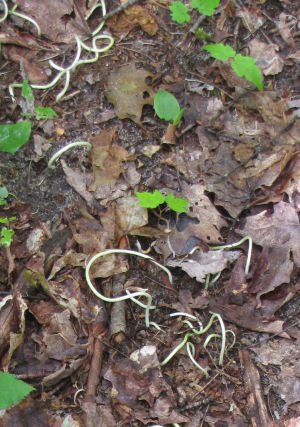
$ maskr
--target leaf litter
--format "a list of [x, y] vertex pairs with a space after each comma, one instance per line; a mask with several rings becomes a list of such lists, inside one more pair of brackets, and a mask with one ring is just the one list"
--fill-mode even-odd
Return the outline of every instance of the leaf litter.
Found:
[[[208, 384], [182, 348], [164, 368], [160, 363], [184, 337], [180, 333], [180, 320], [175, 322], [168, 316], [174, 310], [194, 315], [206, 324], [209, 311], [220, 313], [228, 328], [232, 328], [241, 344], [245, 332], [253, 334], [254, 350], [263, 363], [281, 366], [279, 376], [269, 373], [266, 377], [275, 390], [270, 396], [271, 412], [288, 421], [289, 413], [297, 415], [298, 393], [298, 375], [297, 328], [285, 329], [289, 322], [284, 314], [287, 306], [295, 311], [300, 285], [296, 270], [299, 265], [298, 242], [299, 185], [298, 168], [299, 122], [293, 93], [267, 90], [261, 93], [245, 91], [249, 85], [224, 67], [218, 67], [222, 77], [216, 74], [215, 65], [210, 68], [207, 82], [200, 82], [201, 91], [185, 94], [185, 124], [193, 126], [187, 130], [181, 125], [177, 131], [177, 147], [161, 146], [162, 125], [150, 108], [157, 89], [172, 89], [182, 72], [193, 78], [207, 68], [194, 68], [186, 57], [177, 63], [179, 53], [174, 41], [180, 42], [178, 35], [163, 36], [159, 24], [165, 21], [165, 11], [156, 4], [134, 6], [110, 19], [109, 28], [132, 44], [131, 35], [137, 34], [139, 25], [151, 38], [151, 48], [145, 40], [142, 69], [133, 52], [122, 51], [121, 42], [111, 63], [105, 86], [102, 78], [100, 102], [90, 90], [91, 101], [87, 105], [113, 103], [118, 120], [111, 114], [96, 128], [85, 130], [93, 145], [92, 152], [82, 157], [70, 156], [60, 162], [67, 181], [82, 198], [78, 204], [67, 205], [57, 223], [42, 222], [24, 205], [10, 204], [9, 211], [1, 207], [1, 216], [17, 212], [16, 237], [11, 247], [0, 253], [1, 278], [10, 264], [7, 282], [16, 284], [13, 293], [3, 297], [0, 306], [1, 329], [4, 339], [1, 347], [2, 369], [8, 368], [35, 385], [44, 387], [44, 398], [58, 425], [62, 425], [61, 408], [92, 426], [97, 416], [101, 416], [105, 425], [116, 425], [120, 422], [134, 425], [184, 423], [199, 425], [204, 420], [212, 426], [227, 419], [231, 407], [230, 425], [248, 425], [247, 414], [251, 404], [241, 397], [242, 388], [252, 367], [246, 365], [244, 377], [239, 368], [243, 357], [231, 349], [222, 371], [217, 367], [219, 340], [211, 341], [208, 352], [203, 350], [196, 335], [192, 337], [198, 364], [209, 368], [213, 381]], [[239, 8], [238, 3], [211, 18], [217, 24], [215, 31], [229, 32], [235, 16], [241, 17], [244, 29], [253, 36], [249, 44], [250, 51], [268, 80], [270, 75], [279, 80], [288, 67], [297, 68], [297, 37], [294, 33], [295, 20], [283, 12], [276, 14], [275, 28], [281, 38], [271, 36], [272, 43], [257, 36], [269, 21], [260, 12], [266, 5]], [[123, 246], [148, 251], [160, 262], [170, 267], [175, 278], [174, 285], [154, 266], [132, 257], [111, 255], [97, 261], [91, 270], [91, 277], [99, 290], [109, 297], [113, 292], [112, 276], [125, 275], [119, 292], [146, 288], [153, 296], [156, 322], [163, 331], [146, 330], [143, 322], [144, 310], [129, 301], [126, 310], [126, 334], [117, 343], [109, 336], [110, 306], [102, 304], [88, 290], [84, 276], [85, 263], [97, 252]], [[56, 16], [48, 20], [34, 2], [18, 2], [21, 11], [37, 20], [53, 51], [60, 49], [59, 42], [71, 45], [74, 34], [87, 34], [75, 2], [52, 9]], [[187, 214], [174, 215], [168, 211], [161, 216], [138, 206], [134, 191], [155, 191], [189, 200]], [[238, 241], [240, 236], [250, 236], [254, 243], [250, 272], [244, 273], [248, 247], [211, 251], [209, 247]], [[6, 41], [27, 46], [34, 42], [38, 52], [46, 45], [31, 34], [24, 40], [5, 23]], [[88, 379], [88, 390], [94, 389], [93, 399], [84, 392], [88, 373], [92, 374], [95, 365], [98, 371], [92, 387]], [[71, 113], [72, 121], [93, 124], [80, 112]], [[18, 412], [6, 411], [6, 426], [13, 416], [23, 417], [21, 406]], [[132, 137], [135, 124], [139, 125], [140, 143]], [[224, 95], [208, 96], [212, 88], [221, 88]], [[78, 401], [81, 413], [78, 417], [73, 410], [73, 399]], [[293, 359], [287, 363], [286, 348], [293, 348]], [[221, 272], [220, 278], [213, 284], [207, 277]], [[286, 404], [278, 409], [276, 400], [279, 395]], [[155, 51], [157, 62], [145, 64]], [[89, 85], [96, 88], [98, 81], [92, 75]], [[68, 123], [57, 120], [65, 130], [68, 138]], [[86, 15], [89, 11], [80, 3], [81, 14]], [[44, 410], [36, 407], [39, 416], [44, 420]], [[39, 129], [48, 137], [46, 124]], [[267, 335], [270, 339], [261, 345], [261, 339]], [[39, 150], [37, 165], [44, 154]], [[2, 280], [0, 288], [9, 289]], [[12, 51], [5, 54], [13, 61]], [[17, 61], [25, 63], [20, 53]], [[147, 188], [144, 183], [157, 183]], [[214, 323], [213, 334], [219, 332]], [[190, 46], [184, 45], [187, 54]]]

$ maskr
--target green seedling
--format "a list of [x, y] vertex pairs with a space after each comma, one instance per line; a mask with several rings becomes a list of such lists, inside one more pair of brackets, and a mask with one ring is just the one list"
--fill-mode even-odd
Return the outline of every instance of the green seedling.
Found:
[[[181, 2], [176, 1], [171, 4], [169, 8], [171, 11], [171, 17], [174, 22], [181, 24], [185, 22], [190, 22], [191, 16], [190, 18], [189, 10], [187, 6]], [[192, 0], [191, 7], [197, 10], [201, 14], [208, 16], [212, 16], [214, 13], [216, 8], [219, 6], [220, 0]]]
[[35, 390], [35, 388], [22, 381], [18, 379], [13, 375], [8, 373], [0, 372], [0, 409], [5, 409], [10, 407], [16, 404], [22, 400], [31, 392]]
[[0, 220], [0, 224], [3, 224], [8, 225], [8, 227], [4, 226], [1, 229], [0, 235], [1, 239], [0, 240], [0, 244], [6, 247], [10, 247], [11, 244], [13, 240], [13, 236], [15, 233], [9, 226], [9, 223], [17, 219], [16, 218], [15, 216], [14, 216], [9, 218], [5, 217], [1, 217]]
[[232, 68], [238, 76], [246, 78], [247, 80], [251, 82], [261, 91], [263, 90], [263, 84], [261, 72], [258, 66], [254, 64], [256, 63], [254, 58], [236, 53], [234, 49], [229, 46], [219, 43], [215, 44], [210, 44], [205, 46], [204, 49], [210, 53], [213, 58], [220, 60], [224, 62], [231, 58], [233, 59], [231, 63]]
[[158, 117], [167, 121], [168, 122], [172, 122], [173, 126], [177, 126], [182, 118], [184, 113], [185, 109], [181, 109], [177, 100], [172, 94], [164, 90], [159, 90], [156, 94], [154, 100], [154, 109]]
[[184, 207], [189, 203], [187, 200], [180, 198], [175, 198], [173, 194], [169, 194], [168, 196], [163, 196], [157, 189], [153, 193], [147, 192], [135, 192], [135, 194], [140, 201], [139, 206], [146, 208], [153, 209], [157, 208], [160, 204], [167, 203], [171, 210], [178, 213], [186, 213], [187, 211]]

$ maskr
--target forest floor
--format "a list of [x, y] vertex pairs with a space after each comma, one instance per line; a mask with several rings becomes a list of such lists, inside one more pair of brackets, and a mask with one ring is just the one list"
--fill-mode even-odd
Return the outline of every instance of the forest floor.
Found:
[[[14, 233], [11, 245], [0, 244], [0, 346], [1, 368], [37, 389], [15, 407], [0, 412], [0, 426], [160, 426], [260, 426], [300, 426], [300, 224], [300, 8], [291, 0], [222, 0], [211, 17], [190, 8], [191, 20], [180, 25], [171, 19], [168, 0], [142, 0], [106, 20], [94, 47], [105, 47], [113, 39], [114, 44], [92, 61], [76, 66], [72, 72], [64, 71], [77, 58], [90, 59], [96, 54], [78, 46], [79, 39], [90, 47], [97, 36], [90, 36], [102, 20], [101, 6], [90, 15], [85, 1], [17, 1], [17, 11], [39, 24], [42, 36], [36, 36], [36, 26], [11, 12], [0, 26], [1, 55], [0, 60], [0, 124], [18, 123], [24, 114], [31, 113], [31, 138], [15, 153], [0, 153], [0, 186], [10, 192], [1, 207], [0, 218], [16, 217], [9, 224]], [[263, 92], [233, 71], [230, 60], [223, 62], [212, 58], [204, 48], [206, 42], [228, 44], [237, 52], [254, 58], [263, 76]], [[186, 111], [170, 138], [168, 123], [155, 114], [152, 101], [158, 89], [171, 92]], [[187, 213], [175, 213], [169, 208], [147, 209], [139, 205], [135, 192], [155, 192], [188, 200]], [[27, 80], [32, 86], [45, 85], [62, 72], [57, 84], [45, 90], [33, 89], [34, 100], [25, 99], [19, 87], [14, 87], [14, 99], [9, 95], [9, 85]], [[78, 141], [91, 143], [68, 149], [50, 169], [47, 162], [59, 149]], [[33, 111], [36, 106], [51, 107], [58, 117], [38, 120]], [[88, 263], [94, 255], [110, 249], [132, 250], [138, 254], [108, 254]], [[107, 13], [119, 8], [119, 0], [106, 1]], [[108, 300], [137, 292], [138, 297], [116, 302]], [[193, 29], [200, 16], [201, 33]], [[89, 2], [90, 9], [98, 2]]]

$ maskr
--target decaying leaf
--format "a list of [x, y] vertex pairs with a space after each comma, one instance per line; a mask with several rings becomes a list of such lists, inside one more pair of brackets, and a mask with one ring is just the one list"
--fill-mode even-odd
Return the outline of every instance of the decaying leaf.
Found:
[[[115, 16], [109, 19], [107, 23], [109, 28], [116, 34], [127, 34], [135, 27], [140, 25], [144, 31], [148, 34], [152, 36], [156, 34], [158, 30], [158, 26], [153, 16], [149, 12], [146, 7], [137, 4], [128, 8], [121, 14]], [[127, 3], [127, 0], [121, 0], [121, 4]]]
[[264, 75], [274, 75], [279, 73], [283, 70], [284, 62], [280, 56], [277, 52], [280, 48], [276, 45], [272, 45], [256, 40], [258, 39], [253, 39], [249, 44], [250, 50], [250, 54], [256, 61], [257, 66], [263, 71]]
[[207, 274], [216, 274], [226, 268], [229, 262], [236, 260], [239, 255], [239, 251], [220, 251], [210, 251], [206, 252], [198, 251], [192, 255], [187, 258], [179, 259], [181, 258], [173, 259], [169, 259], [166, 264], [171, 267], [179, 267], [183, 270], [192, 278], [194, 278], [198, 281], [204, 283]]
[[139, 420], [144, 424], [150, 424], [157, 422], [164, 424], [187, 422], [188, 418], [183, 416], [173, 409], [175, 405], [175, 401], [173, 392], [171, 388], [163, 378], [161, 373], [159, 361], [157, 357], [155, 345], [145, 346], [131, 354], [130, 358], [123, 359], [118, 361], [106, 372], [105, 378], [113, 384], [112, 397], [114, 406], [120, 417], [124, 420], [129, 421], [135, 419]]
[[150, 72], [142, 69], [136, 69], [135, 64], [130, 64], [122, 67], [118, 70], [111, 73], [107, 82], [107, 88], [105, 93], [108, 100], [110, 102], [114, 105], [116, 114], [121, 119], [128, 118], [139, 124], [141, 123], [141, 118], [143, 106], [147, 104], [149, 105], [153, 105], [154, 95], [153, 89], [146, 83], [146, 79], [153, 76]]
[[255, 243], [264, 247], [285, 248], [292, 251], [294, 261], [298, 267], [300, 264], [300, 248], [299, 244], [300, 234], [299, 220], [297, 212], [293, 206], [285, 202], [280, 202], [274, 205], [274, 212], [272, 213], [267, 209], [258, 214], [247, 217], [243, 228], [236, 230], [238, 233], [244, 236], [251, 236]]
[[92, 143], [92, 164], [93, 168], [94, 182], [90, 188], [91, 191], [95, 191], [100, 186], [108, 184], [114, 185], [121, 172], [121, 162], [127, 159], [128, 154], [125, 149], [117, 144], [115, 138], [116, 138], [115, 129], [108, 129], [103, 131], [98, 135], [91, 137]]

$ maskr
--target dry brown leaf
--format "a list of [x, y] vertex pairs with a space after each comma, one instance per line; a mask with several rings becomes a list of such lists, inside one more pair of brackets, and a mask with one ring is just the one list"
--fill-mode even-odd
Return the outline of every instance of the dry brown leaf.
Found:
[[[58, 43], [62, 42], [66, 43], [75, 42], [75, 34], [82, 38], [86, 37], [88, 31], [81, 19], [76, 9], [71, 1], [65, 0], [43, 0], [42, 2], [38, 0], [17, 0], [18, 7], [18, 11], [34, 19], [39, 25], [41, 30], [41, 34], [54, 42]], [[81, 6], [81, 11], [83, 15], [87, 12], [83, 7], [84, 2], [80, 2]]]
[[116, 143], [116, 138], [115, 129], [105, 129], [98, 135], [91, 137], [92, 143], [92, 151], [91, 153], [94, 179], [94, 182], [90, 188], [91, 191], [95, 191], [98, 187], [106, 184], [110, 184], [114, 185], [121, 172], [121, 162], [127, 159], [128, 155], [127, 151]]
[[290, 259], [290, 251], [286, 248], [276, 248], [264, 247], [262, 252], [256, 262], [252, 276], [251, 282], [248, 288], [249, 292], [257, 295], [257, 301], [259, 305], [261, 304], [260, 299], [261, 296], [275, 290], [274, 289], [284, 283], [289, 283], [293, 269], [293, 263]]
[[292, 33], [292, 28], [296, 26], [297, 18], [289, 14], [289, 15], [283, 12], [279, 15], [279, 21], [277, 24], [280, 34], [282, 38], [287, 44], [289, 46], [294, 49], [296, 46]]
[[[158, 26], [154, 18], [147, 9], [148, 8], [136, 4], [126, 9], [123, 13], [113, 17], [109, 19], [107, 23], [109, 28], [114, 32], [119, 35], [124, 34], [128, 34], [131, 30], [137, 26], [141, 26], [142, 29], [148, 34], [152, 36], [156, 34], [158, 30]], [[124, 1], [122, 0], [121, 4], [127, 3], [127, 0]]]
[[300, 230], [298, 214], [294, 207], [284, 201], [274, 205], [274, 211], [272, 214], [268, 209], [258, 214], [246, 217], [245, 226], [235, 231], [244, 236], [249, 235], [255, 243], [264, 247], [281, 248], [285, 248], [292, 251], [294, 261], [298, 267], [300, 264], [300, 248], [299, 244], [300, 238]]
[[281, 58], [277, 52], [280, 48], [274, 44], [269, 44], [256, 40], [258, 39], [254, 39], [249, 43], [250, 51], [250, 56], [256, 60], [256, 65], [263, 71], [264, 75], [273, 75], [277, 74], [281, 72], [284, 66], [284, 62]]
[[217, 251], [209, 251], [207, 252], [197, 251], [192, 255], [186, 258], [169, 259], [166, 264], [167, 266], [174, 267], [179, 267], [187, 273], [191, 278], [195, 278], [199, 282], [205, 282], [206, 274], [216, 274], [222, 271], [227, 267], [228, 263], [232, 262], [237, 259], [240, 254], [238, 251], [230, 251], [221, 250]]
[[120, 119], [128, 118], [140, 124], [141, 120], [142, 110], [144, 105], [153, 105], [154, 92], [150, 86], [146, 82], [147, 77], [152, 77], [151, 73], [142, 69], [137, 69], [133, 63], [122, 67], [116, 71], [113, 71], [110, 75], [107, 82], [107, 88], [105, 92], [107, 98], [115, 107], [115, 112]]

